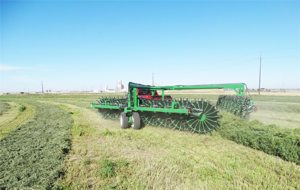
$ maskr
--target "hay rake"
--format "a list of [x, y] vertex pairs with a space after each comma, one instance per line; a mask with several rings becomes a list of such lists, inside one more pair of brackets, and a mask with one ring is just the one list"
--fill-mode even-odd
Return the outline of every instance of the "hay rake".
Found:
[[[92, 103], [91, 107], [96, 108], [102, 114], [104, 118], [111, 119], [115, 119], [120, 118], [121, 128], [129, 128], [130, 126], [135, 129], [139, 129], [144, 125], [151, 125], [170, 128], [198, 133], [204, 133], [211, 132], [219, 126], [219, 117], [218, 110], [222, 109], [232, 113], [242, 118], [247, 118], [252, 111], [254, 111], [255, 107], [251, 99], [245, 95], [245, 89], [246, 85], [243, 83], [219, 84], [201, 85], [186, 85], [164, 86], [156, 86], [144, 85], [130, 82], [128, 86], [128, 91], [127, 98], [117, 97], [103, 97], [98, 100], [97, 103]], [[197, 89], [230, 89], [235, 91], [237, 95], [220, 95], [217, 101], [216, 106], [206, 100], [202, 99], [191, 100], [189, 99], [175, 99], [168, 95], [164, 95], [166, 90], [195, 90]]]

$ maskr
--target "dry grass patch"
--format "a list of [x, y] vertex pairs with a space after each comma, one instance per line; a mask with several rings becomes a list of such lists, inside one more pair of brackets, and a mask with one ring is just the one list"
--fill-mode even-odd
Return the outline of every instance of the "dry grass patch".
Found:
[[88, 188], [101, 189], [267, 189], [295, 189], [299, 188], [300, 168], [296, 165], [258, 151], [237, 144], [231, 141], [225, 140], [216, 134], [212, 135], [201, 135], [161, 128], [151, 127], [146, 127], [141, 130], [120, 130], [118, 122], [102, 119], [96, 112], [75, 106], [64, 104], [64, 109], [70, 112], [75, 122], [72, 131], [73, 137], [72, 150], [66, 161], [66, 175], [60, 182], [63, 187], [73, 189], [84, 189]]

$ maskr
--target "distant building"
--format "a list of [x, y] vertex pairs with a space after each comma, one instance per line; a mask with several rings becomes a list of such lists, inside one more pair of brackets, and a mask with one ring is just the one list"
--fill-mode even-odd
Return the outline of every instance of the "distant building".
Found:
[[116, 92], [124, 92], [125, 91], [124, 86], [122, 83], [122, 80], [118, 81], [118, 82], [116, 86]]
[[108, 85], [106, 85], [105, 92], [112, 93], [116, 92], [115, 91], [115, 89], [109, 89]]
[[109, 93], [120, 92], [126, 92], [126, 90], [122, 82], [122, 80], [121, 80], [117, 82], [115, 89], [112, 89], [107, 86], [109, 85], [106, 85], [106, 87], [104, 91]]
[[92, 93], [102, 93], [103, 91], [99, 89], [96, 89], [92, 90]]

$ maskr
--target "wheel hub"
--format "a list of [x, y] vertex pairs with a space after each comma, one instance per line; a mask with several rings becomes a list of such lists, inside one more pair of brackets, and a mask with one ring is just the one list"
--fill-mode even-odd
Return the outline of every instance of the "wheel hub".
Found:
[[205, 121], [207, 117], [206, 114], [202, 114], [199, 118], [200, 121], [203, 122]]

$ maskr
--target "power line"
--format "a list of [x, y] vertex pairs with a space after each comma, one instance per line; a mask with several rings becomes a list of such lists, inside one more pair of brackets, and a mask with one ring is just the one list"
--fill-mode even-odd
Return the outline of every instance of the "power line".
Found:
[[43, 82], [42, 80], [41, 82], [41, 89], [42, 95], [44, 93]]
[[260, 54], [260, 58], [259, 71], [259, 86], [258, 91], [260, 96], [261, 88], [261, 61], [262, 59]]
[[152, 73], [152, 86], [154, 86], [154, 73]]

